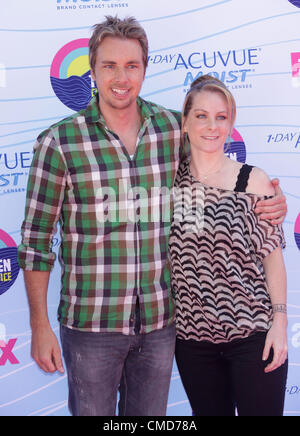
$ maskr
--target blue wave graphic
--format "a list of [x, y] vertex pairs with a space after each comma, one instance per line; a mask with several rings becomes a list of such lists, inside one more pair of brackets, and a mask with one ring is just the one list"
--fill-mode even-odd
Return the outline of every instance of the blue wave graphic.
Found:
[[42, 126], [38, 127], [30, 129], [17, 131], [2, 135], [0, 135], [0, 138], [2, 138], [10, 136], [32, 132], [38, 130], [42, 131], [48, 127], [49, 126]]
[[60, 28], [56, 28], [36, 29], [10, 29], [0, 28], [0, 32], [47, 32], [66, 31], [85, 30], [90, 30], [91, 28], [91, 26], [85, 26], [81, 27], [76, 27]]
[[0, 99], [0, 103], [12, 102], [29, 101], [39, 100], [52, 99], [56, 97], [54, 96], [43, 96], [39, 97], [28, 97], [20, 98], [4, 99]]
[[236, 128], [241, 128], [262, 127], [284, 127], [295, 128], [299, 128], [300, 126], [300, 124], [295, 125], [293, 124], [279, 124], [275, 123], [277, 124], [240, 124], [236, 125]]
[[0, 146], [0, 149], [4, 149], [11, 148], [17, 146], [28, 144], [33, 144], [35, 142], [35, 138], [34, 138], [30, 140], [29, 140], [16, 143], [3, 145]]
[[[285, 196], [289, 196], [293, 198], [299, 199], [300, 201], [300, 196], [292, 194], [287, 192], [283, 192]], [[287, 223], [287, 221], [284, 222]], [[294, 226], [294, 223], [293, 224]]]
[[52, 86], [54, 91], [56, 95], [61, 101], [65, 105], [76, 112], [82, 109], [85, 109], [91, 99], [91, 87], [90, 70], [82, 76], [72, 76], [67, 79], [59, 79], [54, 77], [50, 77]]
[[241, 106], [237, 106], [238, 109], [258, 108], [289, 108], [300, 107], [300, 105], [296, 104], [266, 104], [262, 105], [253, 105]]
[[67, 117], [69, 115], [65, 114], [64, 115], [60, 115], [53, 117], [44, 118], [38, 119], [34, 119], [18, 121], [12, 121], [8, 122], [0, 123], [0, 127], [3, 126], [14, 125], [19, 124], [23, 124], [37, 122], [46, 121], [59, 120]]
[[29, 66], [18, 66], [6, 67], [5, 70], [8, 71], [15, 70], [32, 69], [49, 68], [52, 66], [50, 65], [33, 65]]
[[300, 0], [289, 0], [289, 2], [293, 4], [295, 6], [299, 8], [300, 8]]

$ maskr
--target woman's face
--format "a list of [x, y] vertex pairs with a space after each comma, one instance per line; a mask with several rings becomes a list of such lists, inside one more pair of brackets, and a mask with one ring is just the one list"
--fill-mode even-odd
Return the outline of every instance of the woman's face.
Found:
[[183, 122], [183, 132], [188, 134], [191, 146], [191, 150], [197, 150], [208, 153], [223, 152], [226, 140], [231, 131], [230, 111], [226, 97], [220, 92], [216, 92], [207, 90], [204, 90], [194, 95], [192, 108]]

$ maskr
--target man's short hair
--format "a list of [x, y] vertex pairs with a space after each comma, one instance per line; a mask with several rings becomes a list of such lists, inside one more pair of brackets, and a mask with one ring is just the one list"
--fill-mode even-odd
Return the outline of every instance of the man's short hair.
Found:
[[123, 19], [119, 19], [118, 17], [106, 16], [106, 20], [103, 22], [93, 26], [94, 31], [89, 41], [89, 58], [91, 69], [94, 72], [96, 62], [97, 50], [99, 46], [106, 37], [114, 37], [122, 39], [135, 39], [140, 43], [143, 54], [143, 62], [146, 70], [148, 63], [148, 52], [149, 48], [147, 36], [145, 31], [143, 28], [134, 17], [130, 17]]

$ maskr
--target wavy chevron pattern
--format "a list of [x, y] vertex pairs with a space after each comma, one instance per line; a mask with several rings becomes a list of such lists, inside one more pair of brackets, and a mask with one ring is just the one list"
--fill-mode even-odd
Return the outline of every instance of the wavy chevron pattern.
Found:
[[218, 343], [246, 337], [255, 331], [268, 331], [272, 322], [272, 311], [261, 260], [277, 247], [285, 245], [282, 229], [259, 219], [254, 212], [255, 205], [259, 197], [252, 194], [230, 191], [203, 185], [192, 177], [189, 170], [189, 162], [185, 161], [180, 166], [175, 184], [177, 192], [185, 193], [175, 198], [174, 215], [170, 238], [170, 256], [173, 274], [172, 285], [176, 301], [177, 315], [177, 333], [180, 338], [214, 342]]

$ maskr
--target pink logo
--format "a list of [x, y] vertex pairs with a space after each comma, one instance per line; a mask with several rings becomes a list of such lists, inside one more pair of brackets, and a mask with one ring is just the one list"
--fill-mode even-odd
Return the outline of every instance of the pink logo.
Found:
[[291, 53], [292, 67], [292, 77], [297, 78], [299, 78], [300, 76], [300, 52], [294, 52], [296, 53]]
[[0, 358], [0, 366], [4, 366], [8, 360], [11, 364], [19, 364], [19, 362], [17, 358], [15, 356], [12, 351], [17, 339], [10, 339], [8, 343], [6, 345], [4, 341], [1, 341], [0, 348], [2, 352], [2, 356]]

